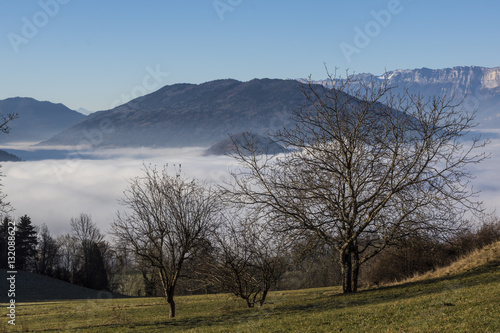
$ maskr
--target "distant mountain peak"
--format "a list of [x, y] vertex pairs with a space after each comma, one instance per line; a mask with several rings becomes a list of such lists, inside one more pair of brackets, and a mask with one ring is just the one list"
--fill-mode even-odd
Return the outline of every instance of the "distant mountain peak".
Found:
[[43, 145], [77, 145], [87, 139], [84, 134], [94, 130], [98, 130], [103, 122], [113, 123], [113, 131], [102, 135], [102, 140], [95, 144], [100, 147], [169, 147], [192, 146], [207, 147], [227, 137], [228, 133], [238, 133], [248, 131], [258, 134], [263, 134], [270, 130], [278, 128], [288, 122], [292, 111], [304, 103], [304, 97], [298, 88], [300, 84], [296, 81], [275, 79], [256, 79], [245, 82], [232, 79], [221, 79], [198, 84], [175, 84], [165, 86], [154, 92], [107, 111], [102, 111], [91, 114], [83, 121], [44, 142]]
[[78, 108], [80, 109], [76, 110], [77, 112], [82, 114], [84, 115], [88, 115], [94, 112], [92, 111], [90, 111], [84, 108]]
[[11, 122], [8, 126], [12, 129], [8, 135], [0, 135], [0, 142], [37, 142], [45, 140], [82, 120], [85, 116], [68, 108], [60, 103], [53, 103], [46, 101], [41, 101], [28, 97], [12, 97], [0, 101], [0, 113], [5, 114], [14, 113], [18, 113], [19, 117]]

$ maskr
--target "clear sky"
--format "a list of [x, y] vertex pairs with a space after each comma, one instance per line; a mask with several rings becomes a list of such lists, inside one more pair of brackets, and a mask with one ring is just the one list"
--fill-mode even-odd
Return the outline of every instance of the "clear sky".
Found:
[[489, 67], [500, 66], [500, 1], [420, 0], [311, 0], [307, 1], [263, 0], [46, 0], [34, 1], [0, 0], [0, 99], [22, 96], [62, 103], [73, 109], [103, 110], [128, 101], [131, 97], [151, 92], [165, 85], [184, 82], [199, 83], [217, 79], [232, 78], [245, 81], [254, 78], [298, 78], [312, 75], [313, 79], [325, 78], [324, 62], [331, 68], [349, 69], [357, 73], [368, 72], [380, 74], [387, 70], [424, 67], [435, 68], [475, 65]]

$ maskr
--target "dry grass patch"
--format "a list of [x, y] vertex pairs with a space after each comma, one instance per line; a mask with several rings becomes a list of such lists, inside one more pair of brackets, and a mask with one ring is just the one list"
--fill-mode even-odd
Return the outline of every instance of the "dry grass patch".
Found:
[[427, 279], [440, 278], [463, 273], [475, 270], [486, 265], [492, 265], [496, 266], [500, 261], [500, 241], [488, 245], [481, 249], [475, 250], [471, 253], [462, 257], [458, 260], [447, 266], [438, 268], [438, 269], [421, 274], [416, 275], [403, 281], [397, 283], [393, 283], [392, 285], [396, 284], [421, 281]]

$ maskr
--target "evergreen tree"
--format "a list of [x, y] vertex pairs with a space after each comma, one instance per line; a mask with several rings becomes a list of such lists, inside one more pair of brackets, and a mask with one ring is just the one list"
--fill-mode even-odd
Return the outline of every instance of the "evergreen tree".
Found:
[[18, 225], [17, 223], [16, 238], [16, 268], [22, 270], [35, 270], [36, 257], [38, 240], [37, 235], [37, 228], [31, 223], [31, 218], [25, 215], [20, 218]]
[[87, 279], [86, 283], [89, 288], [100, 290], [104, 290], [108, 289], [108, 284], [107, 273], [104, 262], [101, 249], [97, 243], [93, 243], [88, 251], [89, 253], [86, 255], [87, 259], [85, 262], [85, 267]]

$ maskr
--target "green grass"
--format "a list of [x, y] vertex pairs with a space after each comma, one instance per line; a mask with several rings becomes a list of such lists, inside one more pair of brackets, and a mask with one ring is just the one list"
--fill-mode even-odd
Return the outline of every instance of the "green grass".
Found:
[[182, 331], [205, 332], [367, 332], [500, 332], [500, 270], [498, 265], [490, 265], [468, 272], [446, 278], [440, 278], [364, 291], [349, 295], [341, 295], [339, 288], [329, 288], [276, 292], [270, 294], [266, 305], [261, 308], [247, 309], [242, 302], [227, 295], [212, 295], [177, 297], [178, 318], [168, 319], [168, 308], [162, 298], [145, 298], [25, 303], [18, 304], [15, 328], [5, 322], [1, 331], [23, 331], [46, 332], [50, 331], [85, 332], [173, 332]]
[[494, 258], [485, 263], [458, 270], [454, 273], [448, 270], [442, 275], [379, 288], [361, 291], [355, 294], [343, 295], [338, 287], [304, 290], [271, 292], [264, 307], [251, 309], [245, 308], [244, 302], [229, 295], [211, 295], [176, 297], [177, 318], [169, 320], [167, 303], [161, 298], [139, 298], [21, 303], [17, 305], [16, 327], [7, 324], [8, 317], [4, 317], [0, 332], [32, 331], [39, 332], [242, 332], [500, 332], [500, 261]]

